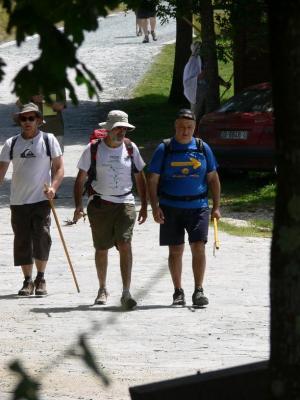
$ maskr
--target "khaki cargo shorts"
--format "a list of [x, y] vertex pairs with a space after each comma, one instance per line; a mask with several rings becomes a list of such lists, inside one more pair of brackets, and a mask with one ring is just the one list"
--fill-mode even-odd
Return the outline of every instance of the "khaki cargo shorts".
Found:
[[87, 212], [92, 232], [94, 248], [97, 250], [103, 250], [111, 248], [118, 242], [127, 242], [131, 241], [136, 217], [135, 205], [133, 204], [113, 203], [102, 200], [98, 197], [96, 197], [88, 204]]

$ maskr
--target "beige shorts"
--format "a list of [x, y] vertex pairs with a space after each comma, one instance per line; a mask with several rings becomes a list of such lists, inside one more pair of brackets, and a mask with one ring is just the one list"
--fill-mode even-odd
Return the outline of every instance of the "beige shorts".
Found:
[[97, 250], [103, 250], [111, 248], [118, 242], [127, 242], [131, 241], [136, 217], [135, 205], [133, 204], [114, 203], [103, 201], [99, 197], [95, 197], [88, 205], [87, 211], [92, 233], [94, 248]]

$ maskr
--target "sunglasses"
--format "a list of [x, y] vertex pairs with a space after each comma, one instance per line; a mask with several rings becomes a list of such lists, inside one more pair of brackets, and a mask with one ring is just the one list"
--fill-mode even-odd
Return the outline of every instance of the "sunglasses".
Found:
[[32, 122], [36, 120], [36, 117], [34, 116], [24, 117], [26, 116], [21, 116], [20, 119], [21, 122], [25, 122], [28, 121]]

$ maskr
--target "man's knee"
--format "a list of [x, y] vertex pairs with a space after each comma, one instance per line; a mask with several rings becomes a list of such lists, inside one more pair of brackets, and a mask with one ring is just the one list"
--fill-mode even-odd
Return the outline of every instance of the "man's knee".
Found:
[[172, 256], [182, 256], [184, 251], [184, 244], [180, 244], [182, 245], [173, 245], [169, 246], [169, 255]]
[[124, 252], [132, 251], [131, 250], [131, 241], [118, 241], [116, 244], [119, 251]]
[[203, 253], [204, 255], [205, 251], [205, 242], [203, 241], [198, 241], [196, 242], [190, 243], [190, 245], [192, 253]]

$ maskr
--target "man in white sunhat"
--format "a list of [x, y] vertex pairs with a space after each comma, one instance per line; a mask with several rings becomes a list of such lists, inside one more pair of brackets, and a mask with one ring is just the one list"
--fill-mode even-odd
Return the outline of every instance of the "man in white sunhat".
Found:
[[[23, 287], [17, 292], [21, 296], [29, 296], [33, 294], [40, 296], [47, 294], [46, 285], [44, 275], [51, 245], [50, 228], [50, 207], [48, 199], [53, 199], [63, 179], [64, 169], [61, 149], [57, 140], [53, 134], [40, 131], [39, 128], [43, 121], [42, 116], [37, 105], [29, 103], [22, 106], [19, 112], [15, 114], [14, 119], [21, 126], [21, 133], [6, 140], [0, 155], [0, 184], [2, 183], [11, 161], [13, 168], [10, 202], [12, 227], [14, 232], [14, 266], [21, 266], [24, 277]], [[37, 268], [37, 275], [34, 281], [32, 279], [33, 263]], [[46, 183], [48, 188], [43, 188]]]
[[131, 239], [136, 218], [135, 201], [132, 191], [133, 182], [132, 175], [134, 175], [138, 194], [141, 202], [141, 206], [138, 217], [139, 224], [145, 222], [147, 215], [146, 183], [143, 171], [145, 164], [136, 145], [125, 137], [126, 133], [136, 128], [128, 122], [128, 116], [125, 112], [118, 110], [108, 112], [107, 121], [98, 125], [107, 130], [107, 136], [103, 139], [99, 139], [89, 144], [84, 151], [77, 165], [79, 170], [74, 187], [75, 208], [74, 221], [78, 220], [83, 214], [82, 194], [85, 185], [89, 198], [87, 212], [91, 227], [95, 252], [95, 261], [99, 284], [99, 289], [95, 300], [95, 304], [105, 305], [107, 301], [108, 294], [106, 286], [106, 280], [108, 261], [108, 250], [114, 246], [118, 249], [120, 257], [120, 265], [123, 288], [121, 303], [124, 309], [129, 310], [135, 308], [137, 303], [132, 297], [130, 293], [132, 262], [132, 256]]

